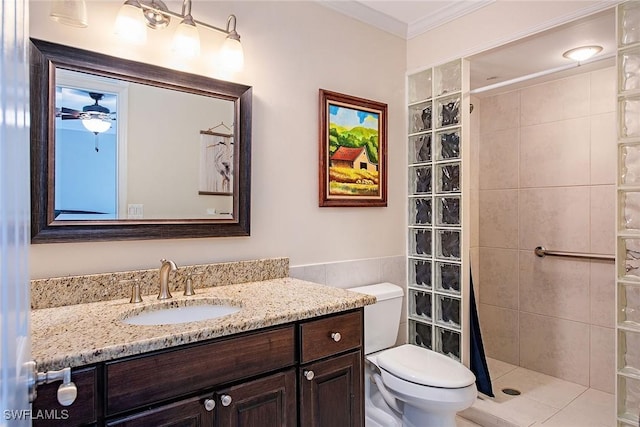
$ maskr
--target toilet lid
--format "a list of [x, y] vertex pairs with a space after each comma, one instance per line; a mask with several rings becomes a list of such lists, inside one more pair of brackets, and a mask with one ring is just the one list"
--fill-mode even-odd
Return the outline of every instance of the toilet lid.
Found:
[[475, 382], [475, 375], [463, 365], [447, 356], [421, 347], [407, 344], [383, 351], [377, 355], [378, 366], [400, 379], [427, 386], [445, 388], [461, 388], [469, 386]]

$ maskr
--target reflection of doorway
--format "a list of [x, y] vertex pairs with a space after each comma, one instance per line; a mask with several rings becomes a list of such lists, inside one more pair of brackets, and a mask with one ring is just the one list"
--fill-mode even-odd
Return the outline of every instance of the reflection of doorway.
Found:
[[[55, 122], [55, 211], [57, 220], [117, 219], [123, 207], [121, 201], [125, 195], [118, 184], [123, 181], [124, 169], [121, 162], [126, 160], [126, 152], [123, 148], [124, 140], [121, 136], [125, 125], [121, 107], [126, 105], [126, 87], [90, 75], [60, 70], [56, 71], [56, 107], [58, 113]], [[83, 111], [97, 111], [109, 113], [101, 116], [108, 127], [95, 132], [83, 124]]]

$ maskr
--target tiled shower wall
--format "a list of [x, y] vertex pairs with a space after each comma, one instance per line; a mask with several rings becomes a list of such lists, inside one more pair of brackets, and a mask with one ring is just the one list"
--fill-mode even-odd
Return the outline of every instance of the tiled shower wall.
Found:
[[[347, 288], [383, 282], [389, 282], [402, 287], [405, 297], [407, 293], [406, 274], [406, 255], [366, 259], [320, 264], [293, 266], [289, 266], [289, 275], [294, 278], [341, 288]], [[407, 343], [407, 331], [406, 298], [403, 298], [403, 307], [398, 335], [397, 344]]]
[[479, 112], [472, 114], [472, 122], [479, 119], [478, 176], [479, 237], [473, 258], [474, 279], [479, 280], [479, 311], [485, 349], [488, 356], [607, 392], [614, 392], [614, 263], [554, 257], [537, 258], [533, 251], [537, 245], [552, 250], [613, 254], [615, 238], [616, 127], [615, 110], [616, 83], [615, 66], [594, 71], [476, 100]]

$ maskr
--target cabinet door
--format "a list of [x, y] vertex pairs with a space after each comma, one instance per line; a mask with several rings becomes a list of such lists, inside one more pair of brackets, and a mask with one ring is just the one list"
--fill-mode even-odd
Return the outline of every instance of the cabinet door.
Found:
[[256, 380], [248, 382], [222, 390], [217, 393], [216, 415], [218, 427], [290, 427], [297, 425], [296, 379], [295, 369], [287, 371]]
[[359, 427], [364, 425], [363, 412], [362, 356], [360, 351], [356, 351], [341, 356], [305, 365], [300, 368], [299, 376], [300, 392], [300, 425], [306, 427], [344, 427], [348, 426]]
[[107, 427], [148, 427], [152, 426], [173, 427], [214, 427], [214, 406], [213, 395], [207, 395], [188, 399], [158, 407], [107, 423]]

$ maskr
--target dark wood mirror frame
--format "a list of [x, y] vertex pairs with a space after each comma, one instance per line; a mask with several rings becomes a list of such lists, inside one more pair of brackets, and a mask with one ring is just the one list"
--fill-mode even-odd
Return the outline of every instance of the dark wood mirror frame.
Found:
[[[32, 39], [30, 53], [31, 171], [31, 243], [48, 243], [94, 241], [246, 236], [250, 234], [251, 133], [252, 107], [252, 87], [177, 71], [39, 40]], [[239, 150], [234, 160], [233, 219], [110, 220], [106, 221], [55, 221], [54, 213], [55, 82], [55, 71], [56, 67], [145, 84], [163, 88], [223, 99], [234, 102], [236, 122], [234, 138], [238, 143]]]

